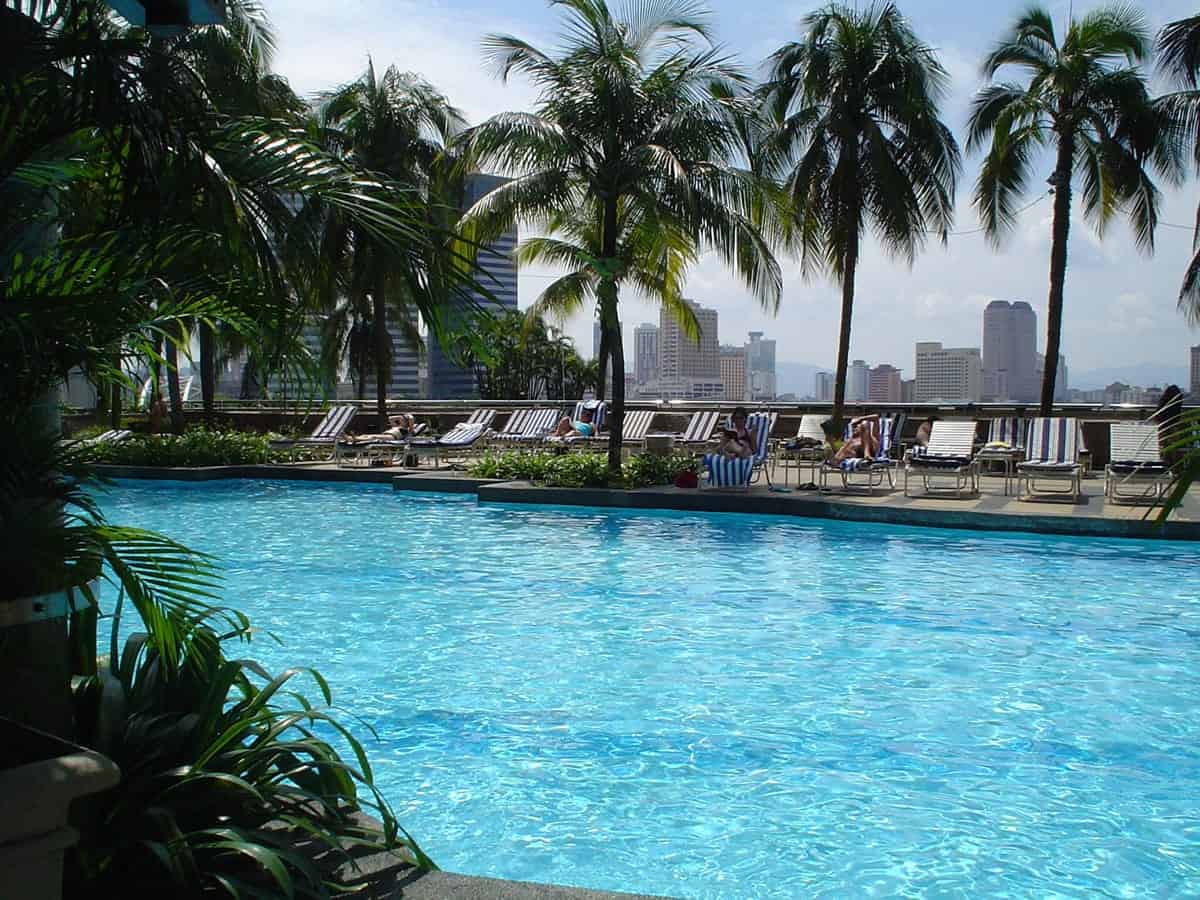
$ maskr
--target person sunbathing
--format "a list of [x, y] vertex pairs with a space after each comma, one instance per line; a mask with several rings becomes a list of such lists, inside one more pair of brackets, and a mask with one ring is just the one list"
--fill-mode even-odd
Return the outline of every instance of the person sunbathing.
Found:
[[754, 456], [757, 450], [757, 444], [754, 434], [749, 431], [747, 426], [748, 418], [747, 410], [739, 406], [733, 413], [730, 421], [731, 427], [723, 430], [721, 440], [716, 452], [731, 459], [746, 459]]
[[562, 417], [551, 436], [555, 438], [564, 438], [573, 436], [592, 437], [597, 433], [593, 423], [594, 415], [594, 410], [586, 406], [580, 412], [580, 420], [573, 420], [568, 416]]
[[833, 464], [839, 464], [846, 460], [854, 458], [865, 459], [873, 459], [877, 456], [880, 444], [879, 415], [875, 414], [852, 419], [850, 424], [851, 436], [836, 453], [833, 458]]
[[345, 439], [345, 443], [365, 443], [387, 441], [402, 441], [413, 435], [417, 429], [415, 419], [411, 414], [401, 413], [388, 418], [391, 427], [380, 433], [350, 436]]

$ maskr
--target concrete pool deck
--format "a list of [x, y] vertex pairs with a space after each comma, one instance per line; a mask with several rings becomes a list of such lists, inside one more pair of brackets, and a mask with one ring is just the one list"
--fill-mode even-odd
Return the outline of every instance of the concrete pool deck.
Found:
[[[899, 487], [869, 495], [796, 490], [793, 484], [786, 493], [770, 491], [764, 483], [745, 491], [683, 489], [667, 486], [627, 490], [543, 487], [524, 482], [480, 480], [452, 470], [404, 469], [397, 467], [339, 468], [331, 464], [303, 464], [295, 465], [255, 465], [186, 469], [160, 469], [120, 466], [97, 466], [108, 477], [145, 478], [196, 481], [236, 478], [255, 478], [391, 484], [397, 490], [473, 493], [483, 502], [573, 505], [597, 507], [767, 514], [916, 526], [1109, 537], [1160, 538], [1200, 541], [1200, 487], [1191, 489], [1181, 508], [1162, 526], [1146, 504], [1114, 503], [1105, 499], [1101, 474], [1083, 480], [1080, 502], [1063, 499], [1024, 500], [1004, 494], [1004, 478], [983, 476], [979, 494], [958, 499], [946, 494], [906, 497]], [[771, 473], [778, 484], [786, 474], [778, 467]]]

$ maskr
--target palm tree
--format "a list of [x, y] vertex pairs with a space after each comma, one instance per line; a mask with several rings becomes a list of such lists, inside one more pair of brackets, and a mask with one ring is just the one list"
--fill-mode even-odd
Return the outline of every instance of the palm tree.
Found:
[[986, 233], [997, 244], [1016, 221], [1019, 197], [1026, 189], [1038, 151], [1049, 148], [1056, 156], [1049, 182], [1054, 196], [1044, 373], [1041, 394], [1041, 415], [1051, 415], [1058, 369], [1073, 185], [1078, 177], [1084, 214], [1100, 235], [1116, 213], [1126, 209], [1138, 247], [1151, 253], [1160, 195], [1145, 168], [1150, 159], [1166, 172], [1174, 169], [1161, 118], [1154, 108], [1139, 65], [1146, 60], [1151, 46], [1142, 13], [1131, 6], [1116, 5], [1097, 9], [1070, 23], [1060, 44], [1049, 12], [1037, 6], [1023, 13], [985, 59], [982, 72], [991, 80], [1003, 67], [1017, 67], [1029, 76], [1024, 82], [991, 83], [977, 94], [969, 125], [967, 150], [988, 146], [974, 198]]
[[939, 117], [938, 106], [944, 95], [948, 77], [932, 49], [921, 43], [897, 8], [890, 3], [861, 10], [833, 3], [804, 19], [805, 37], [780, 47], [771, 57], [771, 74], [764, 88], [766, 120], [771, 130], [757, 156], [764, 167], [780, 176], [794, 207], [791, 239], [799, 246], [804, 272], [828, 269], [841, 286], [842, 302], [833, 417], [840, 422], [844, 403], [856, 273], [861, 258], [863, 233], [869, 224], [887, 251], [911, 263], [931, 232], [946, 242], [953, 215], [954, 192], [961, 165], [957, 143]]
[[[446, 169], [451, 167], [450, 146], [465, 124], [462, 114], [439, 91], [419, 77], [390, 67], [379, 78], [372, 62], [361, 78], [323, 97], [318, 122], [323, 145], [355, 168], [404, 187], [428, 209], [443, 202], [438, 192]], [[374, 357], [377, 411], [382, 428], [386, 423], [386, 401], [390, 383], [392, 342], [388, 327], [390, 318], [410, 344], [420, 345], [416, 313], [436, 321], [437, 294], [430, 282], [431, 260], [427, 257], [419, 269], [339, 214], [326, 217], [322, 237], [322, 256], [336, 277], [326, 281], [322, 291], [327, 310], [350, 299], [350, 309], [360, 311], [359, 319], [369, 319], [375, 340]], [[369, 317], [363, 306], [369, 302]]]
[[628, 285], [663, 305], [695, 335], [697, 322], [681, 295], [687, 270], [703, 250], [714, 249], [744, 280], [764, 307], [776, 309], [783, 289], [779, 269], [765, 238], [748, 214], [762, 188], [756, 177], [730, 164], [737, 147], [736, 121], [747, 111], [743, 76], [712, 41], [706, 16], [688, 0], [632, 3], [615, 15], [604, 0], [560, 0], [567, 26], [560, 46], [550, 54], [510, 35], [487, 36], [483, 47], [504, 80], [514, 71], [528, 76], [541, 92], [534, 111], [498, 114], [472, 131], [469, 150], [482, 166], [495, 166], [514, 178], [477, 202], [464, 218], [464, 233], [483, 244], [520, 220], [546, 235], [525, 241], [518, 250], [519, 262], [547, 262], [568, 270], [541, 294], [530, 313], [560, 319], [595, 303], [614, 376], [609, 449], [609, 469], [619, 470], [624, 406], [624, 359], [619, 310], [621, 287]]
[[[1157, 99], [1158, 106], [1177, 126], [1177, 136], [1183, 145], [1179, 147], [1181, 157], [1190, 156], [1193, 165], [1200, 172], [1200, 14], [1170, 23], [1158, 35], [1159, 68], [1178, 89]], [[1179, 305], [1191, 324], [1200, 323], [1200, 216], [1197, 217], [1198, 228], [1194, 234], [1193, 255], [1185, 272], [1179, 295]]]

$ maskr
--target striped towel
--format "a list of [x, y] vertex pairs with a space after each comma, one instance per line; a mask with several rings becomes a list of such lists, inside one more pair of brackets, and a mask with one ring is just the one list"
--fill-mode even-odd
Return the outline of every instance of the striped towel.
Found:
[[754, 458], [740, 458], [732, 459], [721, 454], [705, 454], [704, 463], [710, 474], [710, 484], [715, 487], [740, 487], [749, 483], [754, 465]]

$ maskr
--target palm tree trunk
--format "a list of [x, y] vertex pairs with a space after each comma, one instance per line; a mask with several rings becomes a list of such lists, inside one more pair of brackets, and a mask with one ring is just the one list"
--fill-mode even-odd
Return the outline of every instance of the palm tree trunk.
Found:
[[1049, 293], [1047, 311], [1047, 334], [1040, 407], [1040, 415], [1044, 417], [1052, 416], [1060, 350], [1063, 302], [1067, 261], [1071, 200], [1071, 175], [1074, 152], [1074, 136], [1069, 132], [1060, 136], [1055, 170], [1053, 178], [1055, 193], [1053, 214]]
[[201, 321], [199, 325], [199, 355], [202, 401], [205, 425], [212, 426], [215, 414], [215, 382], [216, 378], [215, 335], [211, 324]]
[[375, 339], [376, 397], [377, 426], [381, 433], [388, 427], [387, 416], [387, 396], [390, 385], [390, 338], [386, 324], [386, 312], [385, 292], [381, 279], [377, 279], [376, 287], [373, 296], [374, 333]]
[[[123, 385], [120, 380], [114, 380], [110, 387], [110, 427], [118, 430], [121, 426], [121, 419], [123, 411]], [[121, 354], [118, 348], [114, 362], [117, 371], [121, 370]]]
[[598, 401], [604, 401], [606, 382], [606, 374], [610, 361], [611, 351], [609, 335], [602, 318], [601, 325], [600, 343], [598, 349], [598, 362], [599, 374], [595, 392], [595, 396]]
[[857, 259], [859, 248], [858, 237], [856, 233], [852, 238], [846, 252], [842, 280], [842, 305], [832, 418], [838, 434], [840, 434], [844, 405], [854, 296]]
[[185, 426], [178, 366], [178, 349], [176, 343], [169, 337], [165, 342], [165, 355], [167, 366], [166, 372], [170, 409], [171, 425], [172, 431], [176, 434], [182, 434]]
[[[620, 474], [623, 436], [623, 419], [625, 398], [623, 346], [618, 309], [618, 290], [615, 282], [607, 281], [600, 286], [601, 339], [606, 346], [612, 370], [612, 401], [609, 407], [608, 421], [609, 433], [609, 455], [608, 464], [610, 472], [614, 477]], [[600, 384], [605, 380], [601, 368]]]

